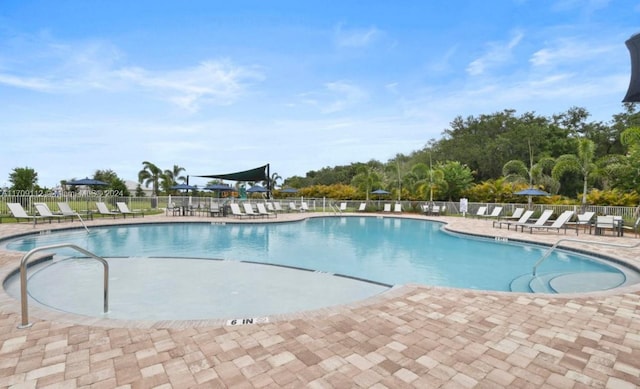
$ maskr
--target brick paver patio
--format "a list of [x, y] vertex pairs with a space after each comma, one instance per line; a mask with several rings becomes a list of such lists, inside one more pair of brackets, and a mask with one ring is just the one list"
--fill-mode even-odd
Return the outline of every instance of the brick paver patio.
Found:
[[[32, 327], [20, 330], [20, 303], [0, 290], [0, 387], [27, 388], [154, 388], [281, 388], [285, 387], [338, 388], [633, 388], [640, 386], [640, 285], [607, 292], [563, 296], [486, 292], [415, 285], [405, 285], [357, 304], [277, 317], [269, 323], [238, 326], [227, 326], [218, 321], [144, 323], [86, 318], [29, 308]], [[439, 216], [450, 230], [552, 243], [565, 235], [540, 232], [530, 234], [491, 228], [491, 221]], [[583, 249], [600, 252], [640, 266], [639, 248], [625, 249], [573, 243]], [[18, 265], [22, 253], [0, 251], [0, 274], [3, 278]], [[34, 231], [31, 224], [0, 224], [0, 237]], [[196, 217], [168, 217], [160, 215], [126, 220], [127, 223], [203, 220]], [[630, 245], [639, 241], [630, 235], [620, 238], [579, 235], [592, 241], [601, 240]], [[36, 231], [69, 226], [68, 222], [38, 225]], [[123, 223], [122, 219], [105, 219], [87, 224]], [[280, 215], [278, 220], [306, 217], [311, 215]]]

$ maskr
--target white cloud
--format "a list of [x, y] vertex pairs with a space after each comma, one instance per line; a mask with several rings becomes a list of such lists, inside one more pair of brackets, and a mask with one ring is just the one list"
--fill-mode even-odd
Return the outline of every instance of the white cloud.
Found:
[[564, 64], [574, 65], [578, 61], [582, 61], [593, 58], [602, 58], [611, 53], [615, 52], [618, 48], [610, 45], [601, 45], [593, 40], [586, 42], [582, 40], [567, 38], [563, 38], [553, 42], [546, 47], [535, 52], [530, 59], [531, 64], [538, 67], [545, 66], [550, 66]]
[[367, 29], [356, 29], [346, 30], [340, 25], [335, 28], [335, 39], [337, 46], [342, 47], [354, 48], [363, 47], [367, 47], [377, 40], [382, 35], [381, 31], [374, 27], [371, 27]]
[[511, 59], [512, 50], [518, 45], [524, 36], [522, 32], [516, 32], [509, 42], [505, 43], [499, 43], [493, 42], [488, 44], [489, 50], [484, 54], [469, 64], [466, 69], [469, 74], [473, 76], [483, 75], [488, 68], [495, 67]]
[[368, 98], [368, 94], [365, 90], [354, 84], [344, 81], [336, 81], [324, 84], [324, 89], [317, 91], [305, 93], [301, 95], [303, 102], [309, 105], [318, 107], [322, 113], [328, 114], [340, 112], [357, 105]]

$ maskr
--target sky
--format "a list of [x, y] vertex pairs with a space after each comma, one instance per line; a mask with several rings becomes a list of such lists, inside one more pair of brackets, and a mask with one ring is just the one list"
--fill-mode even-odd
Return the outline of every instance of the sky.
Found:
[[610, 122], [613, 115], [623, 112], [622, 100], [630, 83], [630, 56], [624, 42], [640, 30], [640, 0], [531, 0], [275, 1], [47, 0], [0, 0], [0, 186], [10, 186], [9, 176], [16, 167], [36, 170], [40, 187], [56, 187], [60, 181], [93, 176], [96, 170], [112, 170], [122, 179], [135, 181], [146, 160], [165, 170], [177, 165], [185, 168], [191, 184], [204, 186], [208, 180], [194, 176], [242, 171], [269, 163], [271, 172], [286, 178], [319, 169], [375, 159], [382, 162], [423, 148], [432, 139], [438, 140], [456, 117], [478, 116], [514, 108], [517, 116], [530, 111], [547, 117], [579, 106], [591, 113], [590, 121]]

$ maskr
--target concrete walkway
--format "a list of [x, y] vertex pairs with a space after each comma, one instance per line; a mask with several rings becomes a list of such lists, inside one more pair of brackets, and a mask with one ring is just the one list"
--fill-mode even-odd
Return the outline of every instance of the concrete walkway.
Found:
[[[0, 387], [31, 388], [115, 388], [188, 388], [280, 388], [284, 387], [345, 388], [634, 388], [640, 386], [640, 285], [607, 292], [563, 296], [486, 292], [406, 284], [377, 297], [345, 306], [277, 317], [269, 323], [232, 326], [214, 322], [136, 322], [94, 319], [30, 309], [31, 329], [17, 329], [20, 319], [20, 303], [0, 290]], [[566, 236], [547, 232], [524, 233], [491, 228], [491, 221], [439, 216], [452, 231], [552, 243]], [[622, 249], [578, 243], [570, 243], [581, 249], [613, 256], [640, 267], [640, 249]], [[0, 275], [2, 279], [18, 266], [22, 253], [0, 251]], [[203, 221], [198, 217], [168, 217], [161, 215], [125, 220], [128, 223], [179, 221]], [[35, 231], [31, 224], [0, 224], [0, 237]], [[581, 234], [578, 238], [631, 245], [639, 241], [631, 236], [616, 238]], [[72, 226], [78, 223], [55, 223], [35, 226], [36, 231]], [[285, 214], [269, 221], [296, 220], [314, 214]], [[87, 225], [124, 223], [122, 219], [94, 220]]]

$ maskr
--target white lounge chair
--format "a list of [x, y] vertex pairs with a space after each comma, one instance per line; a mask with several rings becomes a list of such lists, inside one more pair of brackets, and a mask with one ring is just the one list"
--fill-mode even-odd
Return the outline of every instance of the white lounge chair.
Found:
[[295, 203], [294, 202], [290, 202], [288, 206], [289, 211], [300, 211], [297, 207]]
[[364, 212], [366, 209], [366, 202], [361, 202], [363, 203], [360, 203], [358, 210], [360, 212]]
[[591, 227], [592, 222], [594, 215], [595, 217], [595, 212], [590, 211], [586, 212], [582, 213], [584, 214], [577, 214], [576, 216], [577, 220], [574, 222], [570, 222], [566, 224], [573, 226], [578, 230], [582, 227], [586, 232], [587, 228]]
[[384, 205], [383, 212], [391, 212], [391, 204], [389, 203], [385, 203]]
[[268, 218], [272, 216], [274, 217], [278, 217], [276, 216], [278, 215], [273, 212], [269, 212], [266, 208], [264, 204], [260, 203], [258, 203], [257, 206], [257, 210], [259, 215], [264, 216]]
[[517, 232], [518, 227], [521, 227], [521, 230], [524, 231], [524, 228], [527, 228], [531, 226], [544, 226], [548, 221], [552, 215], [553, 214], [553, 210], [548, 209], [543, 211], [543, 212], [537, 220], [533, 223], [515, 223], [516, 230]]
[[[566, 234], [567, 227], [567, 223], [571, 218], [575, 212], [567, 210], [562, 213], [551, 225], [526, 225], [528, 226], [523, 225], [522, 229], [524, 233], [524, 228], [528, 228], [531, 234], [534, 229], [541, 230], [539, 229], [551, 230], [555, 230], [559, 233], [561, 229], [564, 229]], [[578, 234], [578, 229], [576, 229], [576, 234]]]
[[402, 211], [402, 207], [401, 203], [398, 203], [394, 204], [394, 212], [399, 213], [403, 212]]
[[340, 212], [345, 212], [347, 209], [347, 204], [346, 202], [342, 202], [341, 204], [340, 202], [339, 208]]
[[485, 215], [487, 210], [487, 208], [486, 206], [482, 206], [480, 207], [479, 207], [475, 215], [477, 217], [481, 217]]
[[284, 212], [284, 210], [279, 202], [274, 202], [273, 205], [275, 212]]
[[534, 212], [534, 211], [530, 210], [526, 210], [519, 219], [515, 221], [503, 220], [497, 220], [493, 221], [493, 227], [497, 227], [496, 226], [501, 229], [502, 225], [506, 225], [509, 230], [511, 225], [520, 225], [525, 223], [530, 219]]
[[[22, 219], [33, 221], [34, 227], [37, 222], [37, 220], [44, 219], [42, 216], [28, 215], [20, 203], [7, 203], [8, 208], [13, 216], [18, 222]], [[51, 219], [48, 220], [51, 222]]]
[[96, 205], [98, 209], [98, 213], [101, 215], [108, 216], [113, 216], [114, 219], [122, 213], [118, 212], [114, 212], [110, 211], [104, 202], [96, 202]]
[[57, 219], [59, 223], [61, 219], [65, 219], [69, 217], [61, 214], [55, 214], [51, 211], [46, 203], [34, 203], [34, 205], [38, 214], [44, 218], [47, 218], [51, 220], [56, 219]]
[[508, 220], [512, 220], [514, 221], [519, 219], [523, 214], [525, 210], [524, 208], [516, 208], [510, 216], [506, 216], [500, 219]]
[[144, 217], [144, 213], [143, 213], [139, 211], [132, 211], [129, 209], [127, 204], [123, 202], [116, 202], [116, 204], [120, 213], [126, 218], [126, 215], [130, 215], [134, 217], [138, 215]]
[[247, 217], [249, 216], [242, 212], [239, 206], [239, 204], [235, 203], [233, 203], [229, 204], [233, 216], [238, 218]]
[[256, 217], [263, 216], [259, 214], [255, 212], [254, 211], [252, 205], [252, 204], [245, 202], [244, 204], [243, 202], [244, 213], [246, 216], [251, 217]]
[[479, 215], [480, 217], [485, 218], [491, 218], [498, 219], [500, 214], [501, 214], [503, 207], [499, 206], [495, 206], [490, 214]]

